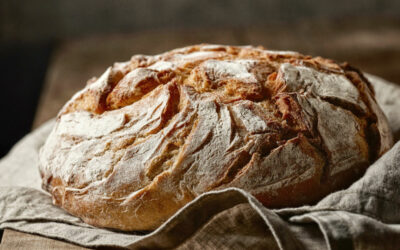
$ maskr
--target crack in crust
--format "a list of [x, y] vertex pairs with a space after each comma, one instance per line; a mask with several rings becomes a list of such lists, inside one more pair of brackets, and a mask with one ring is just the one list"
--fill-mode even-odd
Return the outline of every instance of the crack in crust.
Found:
[[272, 207], [293, 206], [313, 202], [330, 192], [349, 184], [373, 161], [389, 148], [392, 143], [386, 120], [376, 103], [371, 85], [360, 72], [346, 64], [340, 65], [329, 59], [305, 56], [295, 52], [268, 51], [261, 47], [240, 47], [216, 45], [197, 45], [174, 50], [155, 56], [136, 55], [128, 62], [116, 63], [97, 79], [90, 80], [85, 88], [72, 97], [59, 113], [56, 125], [40, 153], [40, 168], [44, 188], [53, 194], [54, 203], [94, 225], [125, 230], [145, 230], [155, 228], [181, 207], [196, 196], [207, 191], [232, 186], [242, 188], [250, 192], [266, 205]]

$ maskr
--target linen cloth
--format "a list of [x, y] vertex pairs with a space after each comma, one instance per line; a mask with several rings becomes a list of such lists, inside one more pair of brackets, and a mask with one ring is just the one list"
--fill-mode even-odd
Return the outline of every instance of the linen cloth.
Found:
[[[365, 175], [346, 189], [332, 193], [315, 205], [275, 210], [267, 209], [252, 196], [243, 190], [232, 188], [203, 194], [185, 206], [154, 232], [120, 232], [92, 227], [52, 204], [50, 195], [40, 189], [41, 181], [38, 170], [38, 152], [52, 128], [54, 121], [49, 121], [25, 137], [13, 147], [9, 154], [0, 161], [0, 229], [8, 228], [63, 240], [87, 247], [118, 247], [134, 249], [153, 249], [166, 248], [189, 249], [372, 249], [400, 249], [400, 142], [367, 169]], [[394, 134], [398, 137], [400, 129], [400, 87], [373, 76], [367, 75], [374, 84], [378, 101], [387, 116]]]

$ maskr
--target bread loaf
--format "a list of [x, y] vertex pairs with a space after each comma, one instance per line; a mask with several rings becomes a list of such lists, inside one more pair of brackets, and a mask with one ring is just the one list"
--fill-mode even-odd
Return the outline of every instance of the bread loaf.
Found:
[[339, 64], [325, 58], [305, 56], [296, 52], [272, 51], [259, 47], [243, 46], [197, 45], [174, 50], [155, 56], [136, 55], [128, 62], [116, 63], [96, 79], [92, 80], [63, 107], [57, 118], [56, 124], [40, 152], [40, 170], [44, 189], [53, 195], [53, 203], [94, 226], [124, 230], [151, 230], [156, 228], [183, 206], [204, 192], [231, 187], [244, 189], [269, 208], [296, 206], [316, 202], [328, 193], [345, 187], [361, 176], [369, 165], [392, 146], [392, 137], [385, 117], [375, 101], [373, 88], [361, 72], [345, 63]]

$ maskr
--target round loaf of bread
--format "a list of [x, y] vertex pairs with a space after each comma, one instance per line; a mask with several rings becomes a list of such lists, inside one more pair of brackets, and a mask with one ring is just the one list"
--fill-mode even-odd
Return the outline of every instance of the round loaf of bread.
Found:
[[54, 127], [40, 153], [40, 170], [44, 189], [51, 193], [55, 204], [92, 225], [122, 230], [151, 230], [157, 228], [179, 209], [204, 192], [232, 187], [240, 188], [252, 194], [267, 207], [274, 208], [309, 204], [317, 201], [330, 192], [346, 187], [362, 175], [368, 166], [392, 146], [392, 137], [385, 117], [375, 101], [372, 86], [361, 72], [345, 63], [338, 64], [331, 60], [307, 56], [294, 52], [267, 50], [261, 47], [242, 46], [198, 45], [174, 50], [155, 56], [136, 55], [128, 62], [116, 63], [105, 71], [99, 78], [90, 80], [85, 88], [74, 95], [59, 113]]

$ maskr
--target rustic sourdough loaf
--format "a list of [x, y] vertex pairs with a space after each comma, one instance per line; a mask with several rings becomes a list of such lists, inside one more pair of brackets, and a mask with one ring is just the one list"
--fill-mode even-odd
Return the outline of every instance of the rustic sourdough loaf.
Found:
[[60, 112], [54, 128], [40, 152], [40, 171], [43, 181], [43, 188], [52, 194], [54, 203], [92, 225], [123, 230], [150, 230], [158, 227], [180, 208], [200, 194], [212, 190], [235, 187], [248, 191], [267, 207], [273, 208], [313, 203], [330, 192], [345, 187], [361, 176], [370, 164], [391, 147], [392, 139], [386, 119], [376, 103], [371, 85], [360, 72], [347, 64], [341, 64], [319, 57], [314, 58], [294, 52], [273, 51], [248, 46], [242, 47], [211, 45], [197, 45], [174, 50], [155, 56], [136, 55], [128, 62], [116, 63], [97, 79], [90, 80], [85, 88], [73, 96]]

